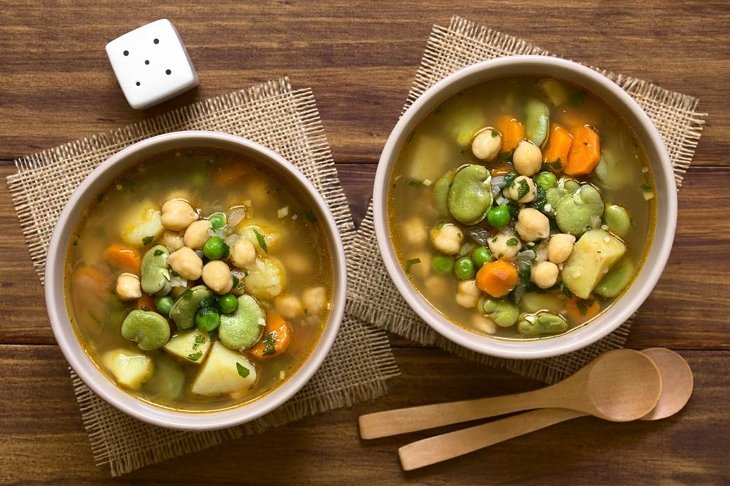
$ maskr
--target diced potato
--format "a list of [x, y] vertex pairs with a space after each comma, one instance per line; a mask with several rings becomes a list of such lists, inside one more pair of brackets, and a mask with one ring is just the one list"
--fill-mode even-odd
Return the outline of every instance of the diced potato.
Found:
[[585, 232], [575, 245], [570, 256], [564, 265], [561, 275], [568, 289], [577, 296], [583, 299], [587, 299], [595, 287], [611, 268], [626, 252], [626, 245], [619, 239], [602, 229], [595, 229]]
[[160, 237], [164, 229], [161, 221], [160, 208], [148, 199], [130, 207], [124, 215], [119, 219], [120, 225], [119, 227], [122, 240], [127, 244], [137, 248], [141, 248]]
[[205, 360], [211, 345], [211, 339], [207, 334], [195, 328], [194, 330], [180, 333], [172, 337], [165, 345], [163, 349], [169, 353], [191, 363], [200, 364]]
[[207, 396], [212, 396], [236, 392], [246, 391], [256, 383], [257, 373], [255, 366], [244, 356], [227, 348], [217, 340], [213, 345], [206, 361], [194, 381], [191, 390], [195, 394]]
[[[251, 219], [246, 222], [238, 232], [241, 236], [251, 242], [259, 255], [264, 255], [276, 253], [281, 246], [283, 239], [283, 232], [282, 228], [271, 224], [265, 221], [255, 220]], [[260, 244], [263, 243], [265, 248]]]
[[278, 259], [274, 257], [264, 258], [257, 258], [253, 265], [248, 270], [249, 274], [245, 276], [244, 281], [247, 292], [258, 299], [266, 300], [274, 298], [282, 292], [286, 286], [286, 274], [284, 268]]
[[152, 359], [141, 353], [121, 349], [117, 349], [104, 354], [102, 360], [107, 369], [111, 372], [119, 384], [131, 389], [136, 390], [151, 377], [154, 371], [154, 365]]

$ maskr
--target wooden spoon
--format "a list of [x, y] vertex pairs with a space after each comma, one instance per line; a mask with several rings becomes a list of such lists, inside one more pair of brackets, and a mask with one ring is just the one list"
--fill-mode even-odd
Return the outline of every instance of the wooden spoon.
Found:
[[[563, 409], [544, 409], [524, 413], [503, 419], [414, 442], [400, 448], [398, 452], [404, 470], [412, 470], [452, 458], [571, 419], [588, 415], [579, 411]], [[691, 396], [693, 388], [693, 379], [691, 370], [685, 360], [678, 354], [664, 348], [653, 348], [641, 351], [656, 364], [662, 379], [662, 392], [656, 407], [648, 413], [640, 417], [640, 420], [659, 420], [675, 414], [685, 406]]]
[[604, 353], [570, 377], [552, 386], [529, 392], [497, 397], [412, 407], [363, 415], [359, 417], [360, 436], [365, 440], [389, 436], [521, 411], [542, 408], [564, 408], [618, 422], [635, 420], [651, 411], [656, 405], [661, 393], [661, 379], [656, 366], [648, 357], [635, 350], [621, 349]]

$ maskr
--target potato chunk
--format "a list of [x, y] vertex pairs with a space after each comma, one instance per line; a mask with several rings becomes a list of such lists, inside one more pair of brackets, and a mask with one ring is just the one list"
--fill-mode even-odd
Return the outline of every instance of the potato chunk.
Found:
[[105, 366], [112, 374], [119, 384], [133, 390], [139, 389], [143, 383], [150, 379], [154, 371], [153, 361], [146, 355], [132, 351], [121, 349], [117, 349], [104, 354], [102, 360]]
[[191, 390], [195, 394], [207, 396], [212, 396], [236, 392], [246, 391], [256, 383], [257, 373], [255, 366], [244, 356], [227, 348], [221, 342], [214, 342], [208, 357], [194, 381]]
[[123, 214], [119, 220], [119, 227], [122, 240], [127, 244], [136, 248], [141, 248], [160, 237], [164, 229], [162, 225], [159, 207], [150, 200], [145, 200], [132, 206]]
[[194, 330], [180, 333], [172, 337], [164, 347], [165, 351], [188, 362], [199, 364], [203, 362], [211, 346], [211, 339], [207, 334], [195, 328]]
[[575, 245], [571, 254], [565, 264], [561, 273], [563, 281], [571, 292], [582, 299], [587, 299], [595, 287], [611, 268], [626, 252], [626, 245], [619, 239], [602, 229], [595, 229], [585, 232]]

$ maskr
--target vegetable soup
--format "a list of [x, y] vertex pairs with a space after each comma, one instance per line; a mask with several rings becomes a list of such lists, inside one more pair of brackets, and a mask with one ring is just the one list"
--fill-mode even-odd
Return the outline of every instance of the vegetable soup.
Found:
[[223, 150], [195, 148], [160, 154], [133, 167], [107, 187], [85, 211], [68, 250], [66, 277], [66, 302], [77, 337], [93, 362], [112, 380], [133, 395], [152, 404], [181, 411], [212, 411], [235, 406], [262, 396], [287, 380], [310, 355], [328, 318], [333, 288], [333, 265], [324, 231], [309, 197], [251, 157]]
[[388, 205], [388, 229], [401, 266], [416, 289], [442, 316], [467, 329], [504, 338], [538, 338], [560, 334], [585, 324], [617, 300], [640, 269], [654, 234], [656, 207], [653, 178], [646, 156], [627, 125], [601, 100], [577, 86], [561, 80], [526, 77], [508, 77], [487, 82], [458, 93], [428, 114], [408, 137], [391, 172]]

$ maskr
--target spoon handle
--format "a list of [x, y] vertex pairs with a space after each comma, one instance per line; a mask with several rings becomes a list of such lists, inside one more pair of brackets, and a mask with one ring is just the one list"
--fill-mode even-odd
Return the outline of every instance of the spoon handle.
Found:
[[372, 439], [385, 437], [433, 428], [451, 424], [464, 422], [538, 408], [555, 407], [556, 401], [546, 402], [545, 398], [549, 398], [552, 394], [545, 392], [553, 386], [535, 391], [503, 396], [427, 405], [397, 409], [363, 415], [359, 417], [360, 436], [364, 439]]
[[460, 456], [503, 441], [526, 434], [565, 421], [587, 415], [587, 413], [565, 409], [549, 408], [529, 412], [435, 436], [408, 444], [398, 449], [398, 453], [402, 467], [405, 471], [409, 471]]

